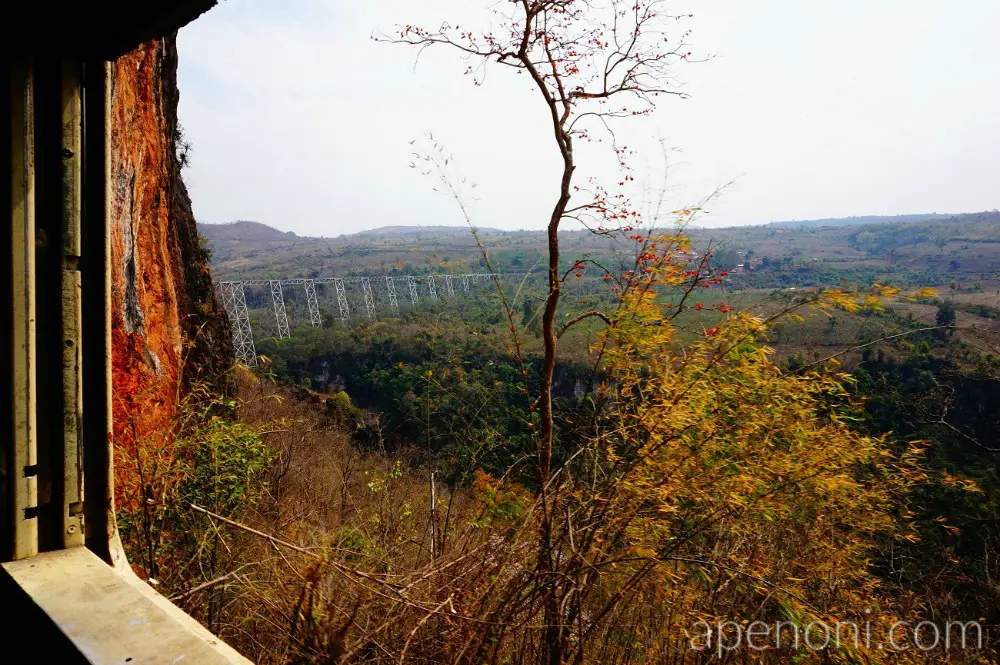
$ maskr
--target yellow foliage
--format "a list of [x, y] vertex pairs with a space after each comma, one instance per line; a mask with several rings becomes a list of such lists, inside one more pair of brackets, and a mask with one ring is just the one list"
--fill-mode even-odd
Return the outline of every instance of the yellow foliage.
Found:
[[[687, 245], [677, 237], [657, 239], [662, 247], [672, 247], [640, 283], [626, 291], [601, 344], [612, 373], [603, 393], [613, 412], [596, 447], [601, 465], [616, 477], [608, 514], [615, 517], [603, 528], [623, 531], [630, 556], [659, 563], [652, 576], [673, 624], [690, 625], [690, 620], [677, 621], [677, 613], [735, 619], [744, 608], [751, 620], [771, 611], [776, 618], [837, 616], [845, 620], [878, 605], [879, 584], [869, 567], [879, 539], [911, 536], [896, 509], [909, 484], [921, 478], [919, 445], [897, 456], [883, 439], [863, 435], [850, 428], [850, 397], [844, 386], [849, 377], [828, 371], [784, 372], [764, 344], [769, 322], [747, 314], [734, 314], [679, 350], [676, 330], [653, 294], [665, 290], [684, 290], [692, 278], [683, 258]], [[895, 298], [899, 290], [877, 285], [869, 295], [834, 289], [822, 290], [808, 305], [852, 311], [881, 306], [879, 298]], [[715, 606], [706, 590], [721, 584], [736, 585], [725, 607]]]

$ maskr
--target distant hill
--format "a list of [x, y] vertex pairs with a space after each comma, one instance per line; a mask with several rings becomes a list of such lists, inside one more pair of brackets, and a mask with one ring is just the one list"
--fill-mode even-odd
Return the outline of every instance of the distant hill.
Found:
[[[318, 240], [322, 239], [310, 236], [299, 236], [290, 231], [285, 232], [259, 222], [251, 221], [238, 221], [230, 223], [216, 224], [199, 223], [199, 230], [212, 244], [233, 243], [268, 244], [266, 243]], [[442, 238], [459, 235], [466, 236], [471, 235], [468, 226], [422, 225], [391, 225], [339, 236], [344, 239], [353, 240], [416, 237], [421, 236]], [[476, 229], [480, 235], [494, 235], [504, 233], [501, 229], [483, 227]]]
[[[450, 270], [454, 272], [471, 270], [480, 261], [480, 251], [468, 226], [425, 226], [393, 225], [335, 237], [319, 237], [301, 236], [252, 221], [238, 221], [226, 224], [199, 224], [199, 230], [211, 252], [213, 276], [217, 279], [244, 277], [263, 278], [309, 276], [324, 276], [349, 272], [386, 271], [395, 266], [404, 266], [407, 272], [420, 272]], [[542, 232], [507, 232], [493, 228], [478, 228], [479, 238], [489, 238], [491, 247], [526, 242], [531, 249], [541, 243]]]
[[902, 223], [910, 223], [946, 219], [954, 216], [950, 214], [927, 213], [925, 214], [915, 214], [880, 216], [857, 216], [841, 218], [828, 218], [808, 220], [793, 220], [770, 222], [768, 226], [803, 228], [837, 226], [855, 226], [869, 224]]
[[[351, 239], [373, 238], [377, 239], [382, 238], [417, 236], [422, 235], [440, 237], [447, 237], [461, 234], [465, 236], [470, 235], [469, 226], [456, 226], [434, 225], [429, 226], [409, 225], [398, 225], [396, 226], [385, 226], [344, 236]], [[482, 228], [477, 228], [477, 232], [481, 235], [491, 235], [505, 233], [499, 229], [486, 227]]]
[[[1000, 276], [1000, 211], [957, 215], [924, 214], [821, 219], [750, 226], [689, 230], [695, 248], [715, 247], [717, 264], [734, 267], [749, 263], [755, 285], [821, 283], [838, 283], [842, 278], [868, 284], [880, 280], [888, 283], [929, 285], [970, 278], [992, 279]], [[466, 226], [390, 226], [339, 237], [306, 237], [283, 232], [259, 223], [243, 221], [231, 224], [199, 226], [212, 253], [212, 275], [217, 279], [262, 279], [396, 273], [407, 274], [482, 272], [482, 252]], [[547, 243], [544, 230], [502, 231], [486, 227], [479, 234], [494, 266], [503, 272], [541, 269]], [[589, 255], [611, 266], [628, 259], [630, 249], [615, 239], [575, 229], [570, 223], [561, 235], [563, 253], [569, 260]]]
[[[266, 245], [274, 243], [306, 242], [325, 239], [308, 236], [298, 236], [292, 231], [285, 232], [259, 222], [251, 221], [236, 221], [231, 223], [217, 224], [198, 223], [199, 230], [208, 240], [211, 245], [237, 244]], [[858, 226], [874, 224], [909, 223], [954, 219], [958, 216], [950, 214], [928, 213], [884, 216], [856, 216], [850, 217], [776, 221], [763, 225], [768, 227], [791, 228], [805, 228]], [[451, 238], [457, 236], [468, 237], [470, 233], [468, 226], [428, 225], [390, 225], [348, 234], [341, 234], [339, 238], [350, 241], [414, 238]], [[531, 233], [531, 231], [506, 231], [496, 228], [480, 227], [476, 229], [481, 236], [489, 235]]]
[[262, 243], [291, 241], [298, 238], [294, 232], [284, 232], [264, 224], [253, 221], [238, 221], [224, 224], [212, 224], [198, 223], [198, 231], [207, 238], [211, 244], [224, 243]]

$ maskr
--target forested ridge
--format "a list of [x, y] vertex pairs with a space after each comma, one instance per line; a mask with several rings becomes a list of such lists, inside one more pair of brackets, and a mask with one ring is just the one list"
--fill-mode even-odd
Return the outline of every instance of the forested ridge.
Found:
[[[478, 228], [468, 182], [445, 144], [431, 135], [412, 143], [412, 171], [451, 200], [458, 225], [411, 228], [401, 219], [350, 237], [308, 238], [252, 222], [200, 227], [216, 280], [485, 275], [487, 282], [365, 316], [343, 317], [321, 283], [321, 321], [312, 320], [306, 289], [286, 292], [283, 305], [248, 297], [257, 356], [211, 385], [192, 380], [172, 421], [134, 430], [138, 445], [116, 449], [116, 467], [140, 479], [123, 489], [117, 519], [133, 569], [226, 641], [260, 663], [414, 663], [574, 665], [580, 663], [985, 663], [997, 661], [1000, 411], [1000, 212], [906, 215], [715, 229], [700, 226], [721, 191], [695, 204], [674, 204], [645, 155], [620, 143], [614, 130], [686, 95], [673, 72], [692, 61], [685, 15], [665, 15], [660, 0], [601, 4], [573, 0], [498, 3], [485, 34], [445, 22], [432, 27], [405, 24], [372, 36], [388, 48], [457, 54], [472, 85], [487, 85], [485, 71], [518, 75], [531, 92], [549, 143], [527, 148], [552, 156], [547, 202], [528, 232]], [[613, 177], [591, 177], [592, 144], [607, 152]], [[288, 314], [291, 333], [260, 333], [280, 309]]]
[[[664, 276], [629, 297], [588, 267], [568, 291], [557, 318], [570, 321], [594, 307], [608, 308], [613, 326], [594, 316], [566, 332], [552, 383], [556, 438], [551, 465], [571, 473], [566, 480], [563, 566], [596, 565], [642, 577], [629, 602], [613, 607], [592, 643], [596, 658], [634, 662], [678, 657], [709, 659], [709, 651], [691, 649], [695, 621], [851, 621], [877, 616], [878, 631], [899, 620], [996, 620], [996, 433], [1000, 364], [992, 350], [996, 320], [957, 298], [989, 293], [983, 288], [864, 292], [829, 288], [738, 289], [718, 269], [663, 262], [687, 242], [678, 234], [658, 260]], [[260, 339], [261, 371], [235, 370], [232, 401], [192, 401], [172, 465], [183, 481], [167, 503], [120, 520], [135, 549], [130, 559], [212, 629], [267, 663], [343, 656], [371, 660], [370, 629], [412, 658], [436, 662], [455, 658], [452, 647], [481, 639], [475, 616], [490, 615], [516, 639], [529, 639], [533, 559], [528, 556], [537, 533], [537, 377], [543, 358], [539, 316], [545, 286], [518, 284], [517, 296], [477, 290], [373, 322], [296, 327], [290, 339]], [[589, 556], [573, 560], [579, 529], [596, 531]], [[599, 575], [592, 580], [595, 603], [623, 581]], [[822, 657], [852, 662], [867, 650], [824, 650]], [[992, 659], [990, 645], [960, 654], [968, 661]], [[787, 662], [798, 649], [769, 649], [769, 662]], [[304, 323], [304, 303], [290, 299], [290, 319]], [[917, 662], [934, 662], [941, 650], [911, 653]], [[673, 561], [662, 573], [637, 561]], [[456, 618], [433, 610], [441, 603], [455, 607]], [[516, 611], [498, 598], [520, 597]]]

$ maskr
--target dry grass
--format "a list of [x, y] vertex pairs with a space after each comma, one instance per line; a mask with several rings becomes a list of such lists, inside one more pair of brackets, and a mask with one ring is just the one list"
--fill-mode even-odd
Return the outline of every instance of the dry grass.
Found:
[[[351, 444], [356, 415], [335, 398], [287, 388], [242, 372], [237, 412], [240, 421], [257, 427], [279, 458], [263, 482], [264, 499], [232, 520], [195, 512], [190, 523], [210, 555], [211, 568], [190, 566], [187, 579], [173, 585], [173, 599], [228, 642], [259, 663], [542, 663], [548, 626], [543, 617], [551, 586], [561, 585], [564, 603], [579, 603], [579, 613], [558, 613], [575, 620], [565, 625], [568, 663], [716, 663], [715, 653], [691, 651], [689, 630], [696, 617], [749, 616], [776, 612], [789, 598], [779, 585], [759, 587], [749, 577], [702, 565], [682, 549], [674, 562], [655, 566], [612, 545], [617, 524], [631, 523], [614, 506], [622, 499], [589, 487], [607, 498], [576, 505], [570, 492], [559, 503], [566, 513], [552, 516], [556, 580], [539, 574], [539, 502], [524, 489], [480, 475], [474, 485], [452, 491], [443, 482], [432, 483], [429, 468], [410, 468], [407, 451], [362, 450]], [[736, 515], [721, 522], [697, 547], [717, 560], [764, 560], [775, 579], [793, 578], [811, 538], [765, 521], [750, 529]], [[785, 663], [790, 653], [741, 651], [725, 655], [733, 663]], [[801, 652], [795, 662], [838, 662], [831, 655]], [[932, 662], [909, 652], [897, 662]]]

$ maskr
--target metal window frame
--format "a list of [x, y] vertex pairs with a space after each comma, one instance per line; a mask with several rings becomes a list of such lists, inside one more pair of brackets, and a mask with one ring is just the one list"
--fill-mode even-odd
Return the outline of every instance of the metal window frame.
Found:
[[168, 663], [184, 658], [211, 664], [244, 664], [248, 661], [135, 576], [128, 566], [115, 526], [112, 488], [111, 371], [110, 175], [108, 131], [110, 121], [109, 64], [102, 60], [86, 61], [64, 55], [47, 54], [37, 63], [27, 56], [7, 63], [0, 98], [0, 154], [9, 155], [0, 186], [0, 209], [6, 218], [0, 250], [11, 259], [0, 270], [0, 391], [4, 396], [0, 424], [0, 603], [10, 615], [0, 626], [0, 637], [8, 644], [18, 643], [32, 662], [94, 663], [135, 661]]

